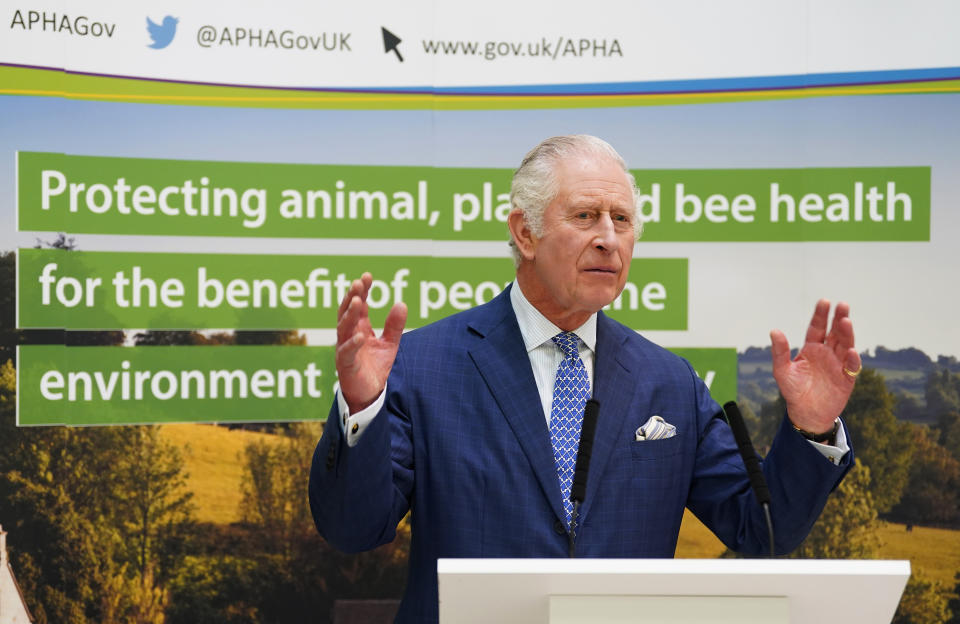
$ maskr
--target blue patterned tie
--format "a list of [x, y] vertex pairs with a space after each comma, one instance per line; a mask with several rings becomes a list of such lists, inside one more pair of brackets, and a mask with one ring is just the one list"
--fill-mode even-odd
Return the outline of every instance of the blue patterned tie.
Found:
[[563, 332], [551, 338], [563, 352], [564, 357], [557, 369], [552, 401], [550, 426], [552, 442], [566, 516], [567, 525], [570, 526], [573, 507], [570, 495], [581, 429], [584, 408], [590, 395], [590, 385], [587, 373], [579, 354], [580, 338], [572, 332]]

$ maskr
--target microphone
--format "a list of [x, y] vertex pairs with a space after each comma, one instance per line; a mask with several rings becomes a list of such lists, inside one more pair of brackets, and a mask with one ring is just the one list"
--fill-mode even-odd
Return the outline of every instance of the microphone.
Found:
[[573, 503], [573, 509], [571, 519], [571, 529], [569, 533], [569, 554], [572, 559], [575, 555], [574, 539], [580, 504], [584, 501], [588, 473], [599, 412], [599, 402], [592, 398], [587, 401], [584, 411], [577, 457], [571, 489], [570, 499]]
[[771, 496], [760, 465], [760, 461], [755, 451], [741, 413], [735, 401], [728, 401], [723, 407], [727, 421], [731, 428], [748, 475], [754, 493], [764, 512], [768, 529], [770, 548], [770, 557], [774, 558], [774, 534], [770, 510]]

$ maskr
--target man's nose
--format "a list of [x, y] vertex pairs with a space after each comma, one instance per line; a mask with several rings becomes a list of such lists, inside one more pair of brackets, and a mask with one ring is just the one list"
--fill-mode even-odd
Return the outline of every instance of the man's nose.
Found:
[[595, 237], [593, 243], [596, 249], [610, 252], [615, 251], [619, 245], [619, 240], [616, 235], [615, 226], [612, 217], [609, 213], [603, 213], [598, 218], [595, 225]]

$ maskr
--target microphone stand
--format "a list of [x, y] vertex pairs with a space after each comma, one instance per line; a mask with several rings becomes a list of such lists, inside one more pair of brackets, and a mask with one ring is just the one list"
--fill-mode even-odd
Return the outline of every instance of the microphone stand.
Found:
[[599, 409], [599, 402], [591, 398], [586, 404], [583, 417], [578, 451], [570, 497], [573, 504], [573, 508], [571, 516], [571, 524], [568, 532], [569, 548], [569, 558], [575, 558], [575, 536], [580, 506], [584, 499], [590, 459], [592, 452], [592, 446], [597, 424]]
[[728, 422], [731, 428], [748, 475], [754, 493], [763, 510], [768, 530], [770, 553], [770, 558], [775, 558], [774, 533], [770, 509], [771, 496], [759, 460], [751, 441], [745, 424], [736, 402], [730, 401], [722, 406]]

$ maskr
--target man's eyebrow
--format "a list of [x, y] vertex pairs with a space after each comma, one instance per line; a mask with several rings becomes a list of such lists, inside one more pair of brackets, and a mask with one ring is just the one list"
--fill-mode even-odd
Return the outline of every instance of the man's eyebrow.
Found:
[[599, 207], [606, 208], [612, 211], [617, 210], [631, 210], [631, 206], [630, 202], [615, 199], [611, 200], [607, 199], [601, 199], [594, 197], [582, 197], [571, 200], [566, 204], [568, 208], [572, 210], [581, 209], [595, 209]]

